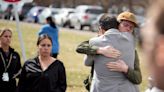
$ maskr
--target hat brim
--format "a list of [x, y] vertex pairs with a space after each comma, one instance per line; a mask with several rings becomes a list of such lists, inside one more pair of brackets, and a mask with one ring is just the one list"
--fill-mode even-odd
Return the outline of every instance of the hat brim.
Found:
[[137, 23], [134, 21], [126, 19], [121, 19], [121, 21], [128, 21], [134, 24], [135, 27], [139, 27]]

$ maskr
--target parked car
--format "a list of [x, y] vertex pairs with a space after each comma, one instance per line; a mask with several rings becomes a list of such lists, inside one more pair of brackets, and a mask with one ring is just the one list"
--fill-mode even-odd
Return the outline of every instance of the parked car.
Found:
[[74, 13], [74, 9], [72, 8], [61, 8], [60, 12], [52, 17], [56, 18], [55, 19], [56, 24], [60, 26], [63, 26], [64, 27], [68, 25], [68, 18], [69, 14]]
[[10, 20], [14, 15], [13, 8], [14, 10], [13, 4], [9, 4], [7, 8], [4, 12], [4, 19]]
[[1, 4], [0, 6], [0, 19], [3, 18], [3, 11], [1, 7]]
[[39, 20], [38, 15], [42, 12], [44, 8], [47, 8], [45, 7], [40, 6], [36, 6], [32, 8], [31, 8], [29, 12], [28, 11], [27, 16], [25, 20], [25, 21], [30, 22], [38, 23]]
[[54, 16], [59, 13], [61, 9], [57, 8], [46, 8], [38, 15], [39, 21], [37, 21], [41, 24], [44, 24], [45, 23], [45, 19], [49, 16]]
[[[8, 3], [2, 0], [3, 1], [0, 0], [0, 10], [2, 14], [0, 14], [1, 18], [4, 19], [14, 20], [15, 19], [14, 10], [14, 5], [10, 3]], [[19, 14], [21, 10], [23, 5], [25, 4], [23, 3], [25, 2], [21, 1], [17, 3], [17, 8], [18, 14]]]
[[19, 17], [21, 21], [25, 19], [27, 16], [28, 11], [29, 12], [32, 7], [36, 6], [36, 4], [34, 3], [25, 3], [22, 7], [19, 13]]
[[75, 13], [70, 14], [69, 17], [70, 25], [68, 25], [72, 28], [73, 26], [74, 28], [82, 30], [85, 26], [89, 26], [90, 27], [93, 20], [95, 20], [98, 15], [104, 12], [102, 7], [100, 6], [83, 5], [80, 5], [76, 7], [75, 12]]

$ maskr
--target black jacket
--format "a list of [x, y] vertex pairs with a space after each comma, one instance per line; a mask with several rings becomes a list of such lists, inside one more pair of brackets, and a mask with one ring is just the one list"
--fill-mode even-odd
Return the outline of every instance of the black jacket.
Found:
[[[20, 56], [19, 55], [15, 50], [14, 52], [14, 49], [10, 47], [9, 49], [9, 53], [6, 54], [3, 50], [4, 49], [0, 48], [0, 90], [3, 92], [15, 92], [16, 88], [16, 80], [15, 78], [19, 76], [21, 68]], [[6, 82], [2, 80], [2, 76], [5, 71], [4, 61], [7, 66], [9, 64], [9, 66], [7, 69], [7, 71], [6, 71], [9, 75], [9, 80], [10, 81]], [[10, 65], [9, 62], [11, 62]], [[10, 60], [11, 57], [11, 61]]]
[[21, 75], [20, 78], [18, 85], [18, 92], [65, 92], [66, 90], [67, 85], [66, 84], [66, 77], [65, 68], [62, 62], [58, 60], [57, 60], [50, 65], [49, 66], [45, 71], [42, 70], [40, 65], [38, 57], [37, 58], [31, 59], [26, 61], [22, 69]]

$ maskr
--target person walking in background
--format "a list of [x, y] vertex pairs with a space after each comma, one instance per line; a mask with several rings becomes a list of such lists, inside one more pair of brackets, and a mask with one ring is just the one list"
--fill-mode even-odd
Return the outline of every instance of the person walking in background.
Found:
[[45, 34], [46, 34], [52, 38], [52, 50], [51, 54], [54, 58], [58, 58], [57, 57], [59, 53], [59, 39], [58, 41], [59, 37], [59, 31], [54, 21], [53, 22], [53, 18], [50, 16], [46, 18], [47, 25], [46, 23], [40, 30], [38, 34], [40, 35]]
[[19, 81], [18, 86], [18, 92], [66, 92], [67, 83], [66, 82], [66, 75], [65, 68], [62, 62], [51, 56], [52, 43], [52, 39], [47, 34], [43, 34], [39, 36], [37, 41], [38, 55], [37, 57], [27, 60], [24, 65], [22, 69], [22, 70]]
[[18, 78], [21, 71], [21, 63], [19, 54], [10, 46], [12, 35], [12, 30], [8, 28], [7, 28], [0, 30], [0, 40], [1, 44], [0, 51], [0, 88], [1, 92], [16, 92], [16, 78]]
[[164, 24], [163, 26], [164, 22], [164, 0], [156, 0], [155, 2], [151, 3], [151, 7], [149, 7], [147, 15], [147, 20], [143, 29], [142, 30], [142, 37], [143, 43], [142, 43], [144, 55], [149, 66], [148, 67], [150, 71], [151, 81], [152, 88], [148, 88], [150, 89], [145, 92], [164, 92]]

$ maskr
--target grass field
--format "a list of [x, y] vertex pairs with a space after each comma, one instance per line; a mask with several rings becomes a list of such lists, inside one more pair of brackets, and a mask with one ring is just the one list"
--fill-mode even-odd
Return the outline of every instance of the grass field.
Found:
[[[75, 50], [77, 45], [81, 42], [90, 38], [96, 35], [96, 33], [87, 32], [71, 30], [60, 28], [59, 43], [60, 41], [60, 51], [59, 58], [64, 64], [66, 68], [67, 76], [67, 83], [68, 85], [67, 92], [87, 92], [84, 87], [83, 85], [83, 81], [89, 73], [90, 68], [84, 66], [83, 61], [83, 55], [79, 54], [77, 54]], [[36, 55], [37, 51], [36, 45], [37, 33], [40, 28], [40, 25], [36, 24], [20, 23], [20, 27], [25, 47], [26, 55], [27, 59]], [[0, 28], [8, 27], [13, 29], [13, 34], [12, 45], [20, 54], [22, 57], [22, 54], [20, 45], [18, 37], [18, 33], [16, 30], [16, 24], [15, 22], [0, 20]], [[141, 85], [140, 86], [141, 92], [144, 92], [147, 86], [147, 83], [148, 71], [146, 70], [146, 66], [142, 57], [140, 56], [143, 56], [139, 49], [138, 48], [141, 61], [140, 60], [143, 77], [143, 81]], [[22, 60], [22, 65], [23, 63], [23, 58]]]

